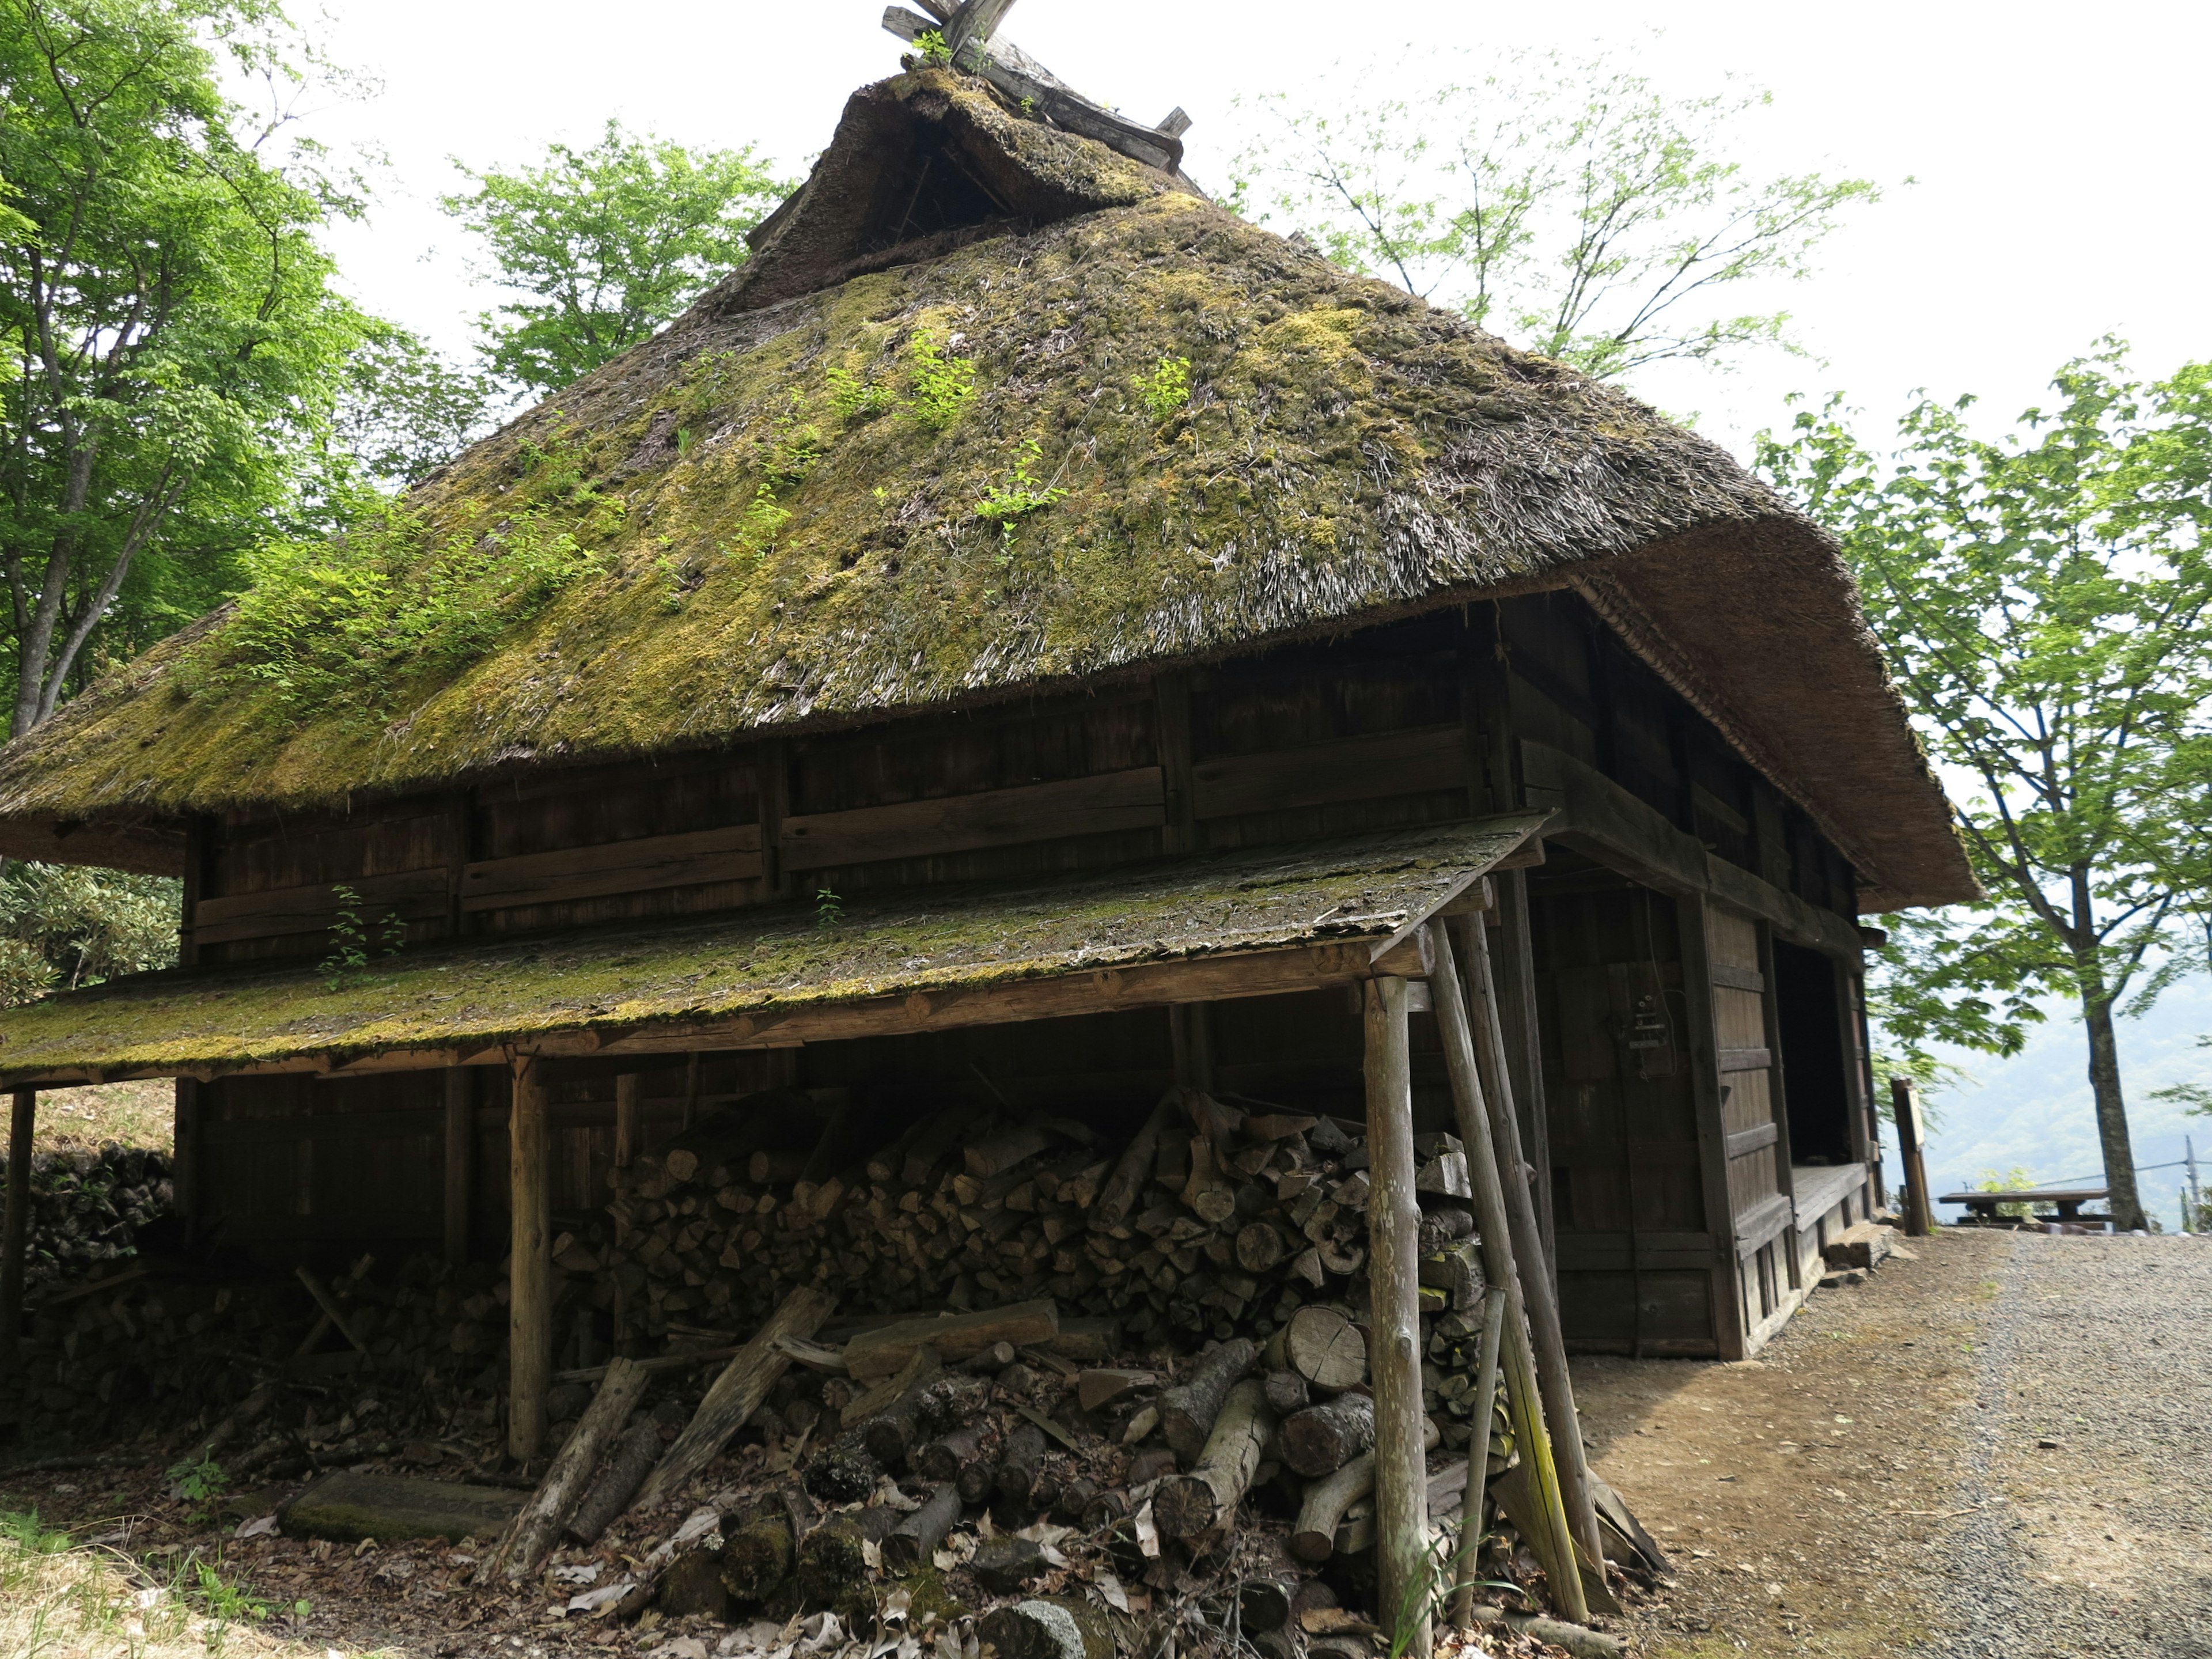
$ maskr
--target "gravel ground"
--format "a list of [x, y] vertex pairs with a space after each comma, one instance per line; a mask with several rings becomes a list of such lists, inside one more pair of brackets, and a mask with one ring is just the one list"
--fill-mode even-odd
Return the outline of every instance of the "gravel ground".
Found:
[[1970, 1512], [1933, 1546], [1934, 1624], [1952, 1629], [1925, 1639], [1919, 1651], [1952, 1656], [2152, 1656], [2156, 1659], [2212, 1659], [2212, 1238], [2063, 1237], [2020, 1232], [1989, 1266], [1995, 1273], [1981, 1323], [1977, 1399], [1968, 1416], [1957, 1504]]

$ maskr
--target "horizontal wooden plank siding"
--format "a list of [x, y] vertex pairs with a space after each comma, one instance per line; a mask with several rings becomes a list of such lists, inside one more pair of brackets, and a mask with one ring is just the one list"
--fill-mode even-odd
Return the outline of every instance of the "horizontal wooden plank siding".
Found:
[[785, 817], [777, 845], [788, 868], [811, 869], [898, 858], [925, 857], [1107, 831], [1158, 828], [1165, 823], [1163, 771], [1153, 766], [1026, 786], [841, 811]]
[[1767, 1048], [1725, 1048], [1718, 1051], [1718, 1069], [1723, 1073], [1767, 1070], [1772, 1064], [1771, 1053]]
[[395, 910], [405, 920], [442, 910], [446, 902], [447, 871], [438, 867], [360, 878], [343, 883], [311, 884], [201, 900], [193, 908], [193, 932], [198, 944], [212, 945], [242, 939], [289, 936], [327, 931], [342, 903], [335, 890], [343, 884], [356, 896], [364, 926], [373, 929], [378, 917]]
[[556, 903], [680, 886], [757, 879], [762, 872], [761, 837], [758, 824], [746, 824], [580, 847], [471, 863], [463, 870], [461, 906], [468, 913], [530, 904]]
[[1193, 772], [1196, 816], [1202, 820], [1267, 810], [1320, 805], [1375, 797], [1464, 787], [1467, 775], [1467, 740], [1463, 725], [1455, 723], [1352, 738], [1268, 752], [1218, 757], [1197, 763]]

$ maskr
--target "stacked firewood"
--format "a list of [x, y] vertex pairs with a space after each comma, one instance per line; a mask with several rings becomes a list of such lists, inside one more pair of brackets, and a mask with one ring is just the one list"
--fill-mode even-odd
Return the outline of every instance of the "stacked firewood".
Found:
[[[97, 1150], [74, 1148], [34, 1154], [31, 1160], [31, 1206], [26, 1288], [33, 1302], [49, 1285], [84, 1277], [132, 1253], [137, 1231], [169, 1212], [173, 1198], [169, 1158], [158, 1150], [127, 1148], [111, 1142]], [[7, 1159], [0, 1153], [0, 1177], [4, 1177]]]
[[[1164, 1103], [1128, 1144], [1110, 1146], [1074, 1121], [955, 1106], [922, 1119], [894, 1142], [840, 1167], [835, 1119], [811, 1152], [760, 1146], [781, 1117], [770, 1104], [689, 1133], [633, 1165], [603, 1225], [561, 1240], [557, 1261], [573, 1273], [602, 1279], [599, 1297], [647, 1338], [696, 1329], [750, 1330], [798, 1284], [824, 1289], [845, 1314], [988, 1307], [1048, 1296], [1066, 1315], [1116, 1317], [1130, 1340], [1188, 1346], [1243, 1335], [1263, 1342], [1306, 1304], [1363, 1297], [1368, 1177], [1360, 1126], [1326, 1117], [1254, 1111], [1183, 1091]], [[1419, 1137], [1425, 1313], [1472, 1310], [1482, 1288], [1462, 1151], [1449, 1133]]]

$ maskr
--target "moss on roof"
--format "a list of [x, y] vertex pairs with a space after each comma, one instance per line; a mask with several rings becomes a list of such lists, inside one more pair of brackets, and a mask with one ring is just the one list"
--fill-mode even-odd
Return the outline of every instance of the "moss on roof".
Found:
[[0, 1085], [74, 1079], [95, 1068], [109, 1076], [220, 1072], [318, 1054], [340, 1063], [394, 1050], [458, 1048], [472, 1053], [507, 1041], [587, 1029], [610, 1035], [660, 1023], [781, 1012], [916, 991], [988, 987], [1064, 974], [1319, 941], [1388, 939], [1517, 848], [1543, 821], [1537, 813], [1314, 845], [1159, 862], [1073, 881], [937, 890], [854, 904], [832, 925], [803, 906], [748, 912], [693, 927], [653, 926], [408, 951], [336, 986], [311, 964], [145, 974], [0, 1012]]
[[[334, 806], [359, 793], [425, 787], [514, 760], [622, 757], [1034, 689], [1439, 602], [1703, 528], [1771, 519], [1779, 504], [1718, 450], [1640, 404], [1254, 227], [1097, 145], [1018, 119], [963, 77], [927, 71], [868, 89], [871, 98], [960, 116], [971, 143], [1091, 210], [765, 304], [793, 263], [774, 246], [667, 331], [468, 451], [412, 497], [392, 526], [310, 560], [289, 586], [231, 607], [131, 663], [0, 759], [0, 817], [159, 817], [255, 806]], [[1165, 360], [1189, 360], [1190, 401], [1157, 419], [1133, 385]], [[972, 367], [972, 396], [915, 406], [932, 353]], [[984, 510], [1019, 490], [1025, 455], [1036, 504], [1008, 519]], [[805, 240], [804, 211], [782, 238]]]

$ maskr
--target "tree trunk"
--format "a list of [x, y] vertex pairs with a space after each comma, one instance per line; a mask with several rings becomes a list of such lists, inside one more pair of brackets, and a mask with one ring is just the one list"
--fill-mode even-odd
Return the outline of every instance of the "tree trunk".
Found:
[[2096, 967], [2092, 963], [2081, 969], [2082, 1014], [2088, 1041], [2087, 1075], [2092, 1089], [2114, 1231], [2129, 1231], [2146, 1226], [2136, 1180], [2130, 1137], [2123, 1091], [2111, 997]]

